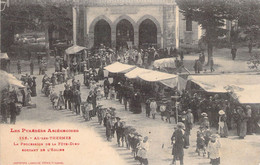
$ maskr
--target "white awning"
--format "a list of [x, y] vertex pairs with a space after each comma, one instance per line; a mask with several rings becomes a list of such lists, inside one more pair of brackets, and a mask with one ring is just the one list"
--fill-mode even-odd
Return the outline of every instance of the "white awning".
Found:
[[112, 64], [105, 67], [103, 68], [106, 69], [108, 71], [112, 73], [126, 73], [134, 69], [135, 67], [136, 69], [136, 66], [125, 64], [123, 64], [119, 62], [116, 62]]
[[260, 104], [260, 84], [256, 84], [254, 85], [230, 85], [226, 87], [227, 91], [230, 93], [233, 98], [238, 100], [239, 103], [244, 104]]
[[189, 76], [188, 79], [195, 83], [208, 92], [219, 93], [227, 93], [226, 87], [229, 85], [252, 85], [259, 84], [260, 80], [260, 75], [254, 75], [236, 74], [229, 74], [225, 75], [197, 75]]
[[80, 46], [76, 45], [74, 45], [70, 47], [65, 50], [66, 54], [75, 54], [85, 49], [88, 49], [85, 47]]
[[24, 86], [20, 80], [19, 80], [11, 74], [8, 73], [4, 71], [0, 70], [0, 78], [1, 76], [0, 81], [1, 87], [0, 89], [2, 89], [9, 85], [11, 85], [19, 87], [24, 87]]
[[173, 79], [177, 77], [177, 75], [167, 73], [156, 71], [152, 71], [150, 72], [144, 73], [139, 75], [138, 77], [146, 81], [153, 82], [155, 82], [169, 79]]
[[136, 67], [138, 68], [136, 68], [125, 74], [125, 78], [126, 77], [130, 79], [138, 78], [138, 75], [149, 72], [153, 71], [151, 70], [150, 70], [142, 68]]
[[6, 54], [8, 53], [0, 53], [0, 59], [9, 59], [8, 55]]
[[175, 63], [175, 59], [173, 58], [162, 58], [164, 59], [155, 60], [153, 64], [154, 67], [159, 68], [176, 68]]

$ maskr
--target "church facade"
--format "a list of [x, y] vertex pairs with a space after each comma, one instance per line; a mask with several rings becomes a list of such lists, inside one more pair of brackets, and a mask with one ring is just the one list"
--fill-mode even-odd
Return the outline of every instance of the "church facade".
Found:
[[201, 36], [201, 29], [196, 22], [185, 20], [184, 16], [180, 13], [177, 5], [174, 0], [94, 0], [81, 0], [85, 2], [74, 9], [73, 13], [75, 19], [74, 20], [77, 44], [90, 48], [99, 46], [101, 44], [114, 48], [119, 49], [119, 48], [131, 45], [137, 48], [146, 48], [152, 46], [159, 48], [179, 47], [181, 45], [196, 45]]

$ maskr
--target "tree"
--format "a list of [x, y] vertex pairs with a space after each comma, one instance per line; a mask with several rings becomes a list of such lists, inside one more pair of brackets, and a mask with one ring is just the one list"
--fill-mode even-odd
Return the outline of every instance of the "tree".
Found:
[[181, 12], [185, 17], [186, 19], [190, 19], [199, 23], [205, 31], [205, 33], [202, 39], [207, 43], [208, 59], [208, 64], [210, 60], [212, 57], [213, 59], [213, 48], [217, 42], [219, 37], [224, 37], [222, 36], [226, 35], [227, 31], [228, 30], [224, 29], [225, 21], [226, 20], [232, 20], [237, 18], [238, 8], [238, 2], [235, 0], [177, 0], [176, 2], [179, 7]]
[[5, 11], [1, 13], [1, 25], [2, 33], [1, 42], [2, 40], [1, 48], [6, 51], [13, 43], [13, 39], [15, 34], [24, 32], [25, 29], [37, 31], [45, 31], [46, 35], [46, 47], [49, 47], [47, 43], [52, 42], [52, 37], [50, 37], [53, 31], [55, 30], [71, 35], [72, 33], [72, 18], [69, 14], [73, 4], [69, 1], [65, 3], [60, 3], [53, 1], [41, 0], [43, 1], [37, 1], [37, 3], [19, 3], [11, 4]]
[[241, 0], [239, 14], [238, 20], [238, 24], [239, 28], [247, 34], [248, 34], [248, 38], [257, 40], [259, 39], [260, 25], [260, 1], [258, 0], [251, 0], [243, 1]]

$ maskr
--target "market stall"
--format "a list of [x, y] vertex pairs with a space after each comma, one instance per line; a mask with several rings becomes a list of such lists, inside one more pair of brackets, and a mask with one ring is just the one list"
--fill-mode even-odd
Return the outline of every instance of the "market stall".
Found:
[[193, 75], [188, 77], [188, 81], [194, 83], [204, 90], [204, 91], [214, 93], [227, 93], [226, 87], [229, 85], [252, 85], [259, 84], [260, 80], [260, 75], [256, 75], [240, 74], [229, 74], [223, 75], [225, 74], [221, 75]]
[[82, 71], [83, 65], [83, 63], [81, 62], [85, 61], [86, 55], [85, 56], [86, 52], [84, 50], [88, 49], [85, 47], [80, 46], [76, 45], [74, 45], [70, 47], [65, 50], [65, 55], [64, 60], [67, 61], [67, 65], [70, 66], [71, 69], [76, 72], [77, 69], [78, 72]]
[[10, 72], [10, 60], [7, 54], [8, 53], [0, 53], [0, 60], [1, 68], [0, 69], [6, 71], [6, 72]]
[[175, 63], [175, 59], [173, 58], [162, 58], [164, 59], [155, 60], [153, 64], [154, 67], [157, 68], [176, 68]]
[[119, 62], [116, 62], [112, 64], [105, 67], [104, 69], [111, 73], [126, 73], [134, 69], [135, 68], [137, 67], [133, 65], [124, 64]]
[[3, 89], [8, 87], [9, 85], [14, 86], [20, 87], [24, 88], [24, 86], [20, 80], [19, 80], [14, 76], [13, 75], [6, 72], [2, 70], [0, 70], [0, 77], [1, 77], [0, 81], [1, 87], [0, 85], [0, 90], [4, 90]]
[[136, 67], [136, 68], [125, 74], [125, 78], [126, 77], [130, 79], [133, 79], [138, 78], [138, 74], [139, 75], [153, 71], [151, 70], [150, 70], [142, 68]]
[[165, 85], [166, 86], [173, 88], [177, 86], [178, 78], [178, 76], [173, 74], [166, 73], [157, 71], [152, 71], [151, 69], [151, 72], [144, 73], [139, 75], [138, 77], [143, 80], [145, 81], [152, 82], [159, 82]]

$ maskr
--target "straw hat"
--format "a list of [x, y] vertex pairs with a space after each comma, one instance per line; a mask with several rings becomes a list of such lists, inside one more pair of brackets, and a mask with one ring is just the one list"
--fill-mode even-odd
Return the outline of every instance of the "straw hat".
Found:
[[220, 110], [219, 113], [219, 115], [224, 115], [225, 114], [224, 110]]
[[204, 112], [200, 114], [204, 117], [207, 117], [208, 116], [207, 113]]
[[250, 105], [246, 105], [246, 106], [247, 109], [251, 109], [251, 106]]
[[178, 128], [185, 128], [185, 127], [184, 123], [180, 122], [178, 122], [177, 125]]

